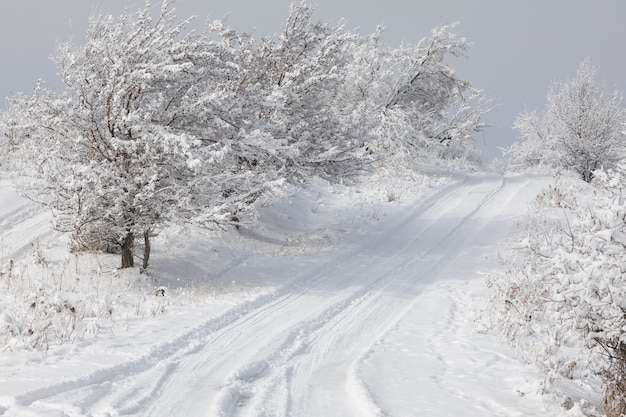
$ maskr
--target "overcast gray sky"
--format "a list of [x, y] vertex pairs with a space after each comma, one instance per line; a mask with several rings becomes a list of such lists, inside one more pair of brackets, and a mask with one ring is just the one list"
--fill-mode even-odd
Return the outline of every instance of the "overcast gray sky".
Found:
[[[472, 83], [501, 105], [486, 118], [488, 122], [497, 125], [475, 139], [487, 160], [497, 156], [499, 146], [508, 146], [518, 136], [511, 126], [516, 115], [525, 109], [543, 109], [547, 90], [551, 82], [564, 80], [574, 74], [580, 62], [587, 56], [599, 69], [599, 79], [611, 90], [626, 91], [626, 0], [528, 0], [518, 1], [490, 0], [317, 0], [316, 18], [329, 23], [345, 18], [349, 28], [360, 28], [361, 33], [371, 33], [379, 23], [386, 27], [384, 42], [392, 48], [402, 42], [413, 43], [428, 35], [433, 27], [458, 21], [457, 33], [475, 42], [467, 60], [452, 61], [452, 65], [460, 76]], [[71, 35], [77, 43], [83, 38], [89, 14], [95, 9], [100, 13], [121, 14], [126, 7], [143, 7], [143, 0], [0, 0], [0, 97], [7, 97], [16, 92], [30, 92], [41, 77], [52, 87], [61, 87], [50, 57], [57, 43], [68, 40]], [[279, 31], [286, 17], [291, 0], [178, 0], [176, 7], [180, 19], [195, 15], [199, 22], [229, 16], [227, 22], [238, 31], [270, 34]]]

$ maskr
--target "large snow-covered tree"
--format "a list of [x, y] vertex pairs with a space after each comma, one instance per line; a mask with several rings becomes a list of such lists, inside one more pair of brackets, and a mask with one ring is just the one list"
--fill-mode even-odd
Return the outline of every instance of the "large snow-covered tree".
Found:
[[545, 113], [541, 116], [534, 112], [520, 114], [513, 125], [521, 134], [523, 142], [512, 147], [510, 151], [521, 163], [532, 165], [541, 164], [574, 170], [587, 182], [593, 179], [594, 171], [601, 168], [612, 168], [625, 155], [623, 125], [626, 120], [626, 115], [621, 106], [622, 97], [618, 91], [607, 97], [597, 82], [597, 69], [586, 59], [581, 64], [575, 77], [563, 83], [555, 83], [548, 93]]
[[55, 58], [66, 90], [56, 93], [40, 83], [32, 96], [13, 96], [5, 123], [16, 149], [17, 170], [31, 177], [25, 192], [53, 208], [57, 228], [71, 232], [76, 247], [96, 249], [119, 245], [123, 268], [134, 265], [134, 241], [142, 237], [145, 243], [144, 268], [148, 263], [151, 233], [164, 223], [180, 218], [210, 225], [238, 224], [254, 221], [256, 207], [271, 201], [288, 184], [300, 185], [315, 175], [337, 182], [360, 175], [376, 159], [399, 159], [407, 166], [417, 161], [472, 160], [471, 134], [485, 127], [482, 118], [490, 108], [488, 101], [466, 81], [460, 80], [446, 62], [446, 58], [464, 55], [471, 44], [451, 32], [453, 26], [441, 27], [414, 47], [382, 48], [380, 41], [382, 28], [367, 36], [346, 29], [344, 22], [333, 26], [314, 21], [312, 5], [306, 1], [291, 6], [285, 25], [277, 35], [258, 38], [234, 31], [221, 21], [209, 23], [203, 33], [188, 31], [188, 21], [177, 21], [169, 0], [155, 16], [149, 2], [136, 14], [128, 12], [119, 17], [92, 16], [83, 46], [68, 42], [59, 46]]
[[[57, 228], [72, 233], [76, 246], [84, 248], [102, 248], [108, 245], [120, 245], [123, 267], [134, 266], [133, 250], [135, 238], [143, 237], [149, 249], [149, 238], [154, 228], [190, 207], [188, 201], [198, 195], [196, 179], [208, 163], [200, 158], [220, 150], [197, 140], [184, 129], [186, 115], [184, 101], [188, 89], [205, 74], [199, 40], [192, 35], [180, 36], [186, 22], [179, 23], [166, 2], [157, 18], [153, 18], [149, 4], [135, 15], [127, 13], [118, 18], [110, 16], [92, 16], [84, 45], [62, 44], [54, 57], [67, 90], [57, 93], [40, 84], [32, 96], [18, 95], [10, 101], [10, 128], [22, 136], [20, 153], [22, 162], [33, 167], [29, 174], [42, 180], [38, 187], [26, 190], [36, 199], [49, 205], [54, 212]], [[148, 263], [149, 251], [144, 254], [144, 267]]]
[[[333, 111], [327, 100], [346, 72], [343, 67], [334, 75], [329, 66], [344, 52], [331, 46], [341, 31], [311, 21], [312, 8], [307, 3], [293, 6], [282, 34], [257, 43], [250, 35], [239, 35], [219, 21], [210, 25], [206, 34], [184, 34], [187, 22], [177, 22], [169, 1], [164, 3], [158, 18], [153, 18], [150, 3], [135, 15], [91, 17], [84, 45], [62, 44], [54, 56], [67, 90], [59, 94], [40, 84], [32, 96], [19, 95], [11, 99], [9, 123], [12, 133], [22, 135], [19, 153], [22, 163], [31, 166], [31, 175], [41, 180], [36, 188], [29, 188], [31, 196], [53, 208], [57, 228], [71, 232], [77, 248], [98, 248], [120, 245], [123, 268], [134, 265], [133, 246], [136, 238], [142, 236], [148, 249], [150, 235], [158, 225], [181, 216], [206, 224], [236, 224], [252, 220], [255, 207], [287, 181], [300, 182], [314, 174], [336, 180], [358, 173], [364, 142]], [[149, 250], [144, 252], [144, 268], [149, 256]]]

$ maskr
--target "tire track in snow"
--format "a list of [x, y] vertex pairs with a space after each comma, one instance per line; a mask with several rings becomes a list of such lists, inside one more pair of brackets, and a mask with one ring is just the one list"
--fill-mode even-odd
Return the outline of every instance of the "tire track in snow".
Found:
[[[337, 314], [332, 314], [331, 320], [320, 320], [321, 326], [311, 326], [313, 331], [308, 335], [308, 342], [304, 346], [310, 346], [312, 341], [316, 341], [320, 344], [325, 335], [331, 334], [334, 327], [344, 330], [352, 326], [351, 321], [355, 318], [361, 322], [368, 311], [379, 311], [373, 308], [378, 303], [384, 302], [384, 298], [378, 295], [384, 294], [394, 285], [399, 272], [406, 270], [414, 264], [420, 262], [439, 246], [453, 238], [502, 188], [504, 184], [502, 183], [459, 222], [440, 242], [419, 258], [405, 260], [372, 284], [350, 298], [350, 309], [342, 308], [337, 308]], [[355, 366], [350, 366], [347, 379], [349, 385], [357, 394], [360, 398], [355, 402], [358, 406], [354, 415], [366, 415], [367, 410], [371, 415], [385, 415], [372, 401], [364, 385], [356, 375]], [[337, 413], [337, 410], [318, 410], [308, 414], [301, 403], [296, 412], [288, 408], [280, 413], [272, 412], [271, 415], [325, 415], [329, 412], [335, 414], [348, 415], [343, 412]], [[254, 410], [262, 410], [261, 405], [269, 399], [264, 395], [240, 415], [255, 415]], [[434, 265], [420, 275], [418, 281], [428, 276], [430, 272], [438, 269], [446, 260], [447, 254], [440, 257]], [[262, 376], [267, 373], [266, 369], [271, 367], [266, 365], [263, 369], [263, 375], [256, 375], [248, 381], [242, 382], [253, 383]], [[292, 380], [293, 369], [281, 370], [277, 373], [288, 376]], [[263, 387], [263, 393], [271, 392], [275, 387]], [[370, 402], [369, 407], [363, 407], [364, 401]], [[330, 349], [324, 348], [322, 353], [327, 354]], [[275, 376], [271, 383], [276, 385]], [[254, 391], [247, 387], [246, 392]], [[334, 343], [332, 337], [328, 344]], [[233, 411], [234, 407], [230, 406], [229, 411]], [[340, 324], [347, 321], [348, 325]], [[223, 415], [230, 415], [226, 411]], [[233, 395], [229, 395], [232, 401]], [[355, 359], [354, 364], [359, 361]], [[453, 251], [448, 249], [448, 253]], [[236, 382], [241, 383], [241, 379]], [[284, 381], [284, 385], [289, 381]], [[299, 349], [303, 351], [307, 349]], [[259, 415], [263, 415], [262, 411]]]
[[[270, 349], [270, 354], [260, 361], [254, 354], [254, 359], [235, 371], [229, 370], [225, 384], [218, 386], [221, 390], [210, 415], [231, 415], [252, 397], [256, 382], [268, 377], [276, 379], [275, 375], [271, 375], [268, 371], [279, 362], [288, 360], [300, 354], [308, 344], [307, 340], [315, 329], [319, 328], [352, 303], [368, 290], [363, 290], [358, 293], [341, 300], [325, 309], [311, 319], [296, 321], [295, 326], [289, 327], [284, 331], [287, 335], [282, 344], [278, 348]], [[277, 306], [269, 306], [253, 314], [258, 320], [245, 320], [244, 327], [246, 331], [255, 326], [260, 326], [261, 322], [277, 312], [282, 315], [281, 320], [285, 320], [284, 310], [288, 307], [298, 309], [296, 302], [301, 300], [305, 294], [314, 290], [322, 284], [337, 277], [336, 271], [341, 268], [348, 269], [345, 265], [347, 259], [355, 259], [371, 249], [370, 244], [366, 242], [358, 248], [337, 257], [306, 275], [317, 277], [315, 280], [298, 278], [296, 282], [304, 281], [308, 283], [304, 290], [290, 296], [284, 302]], [[453, 191], [463, 187], [468, 178], [447, 187], [414, 207], [392, 228], [387, 228], [384, 235], [390, 238], [400, 230], [404, 229], [408, 221], [413, 218], [420, 212], [424, 212], [430, 209]], [[207, 357], [198, 361], [208, 366], [211, 358]], [[283, 380], [289, 379], [290, 371], [283, 368], [284, 376]], [[169, 415], [175, 415], [184, 414], [185, 409], [179, 409]], [[235, 329], [242, 326], [237, 325], [230, 329], [229, 334], [237, 333]], [[181, 372], [181, 375], [188, 375], [188, 372]], [[281, 415], [274, 412], [270, 413]]]
[[[264, 366], [255, 368], [260, 371], [251, 375], [248, 371], [236, 372], [222, 391], [222, 395], [211, 415], [255, 415], [255, 410], [261, 415], [266, 412], [263, 405], [271, 400], [266, 394], [277, 391], [282, 393], [294, 371], [294, 366], [289, 364], [292, 360], [305, 353], [316, 343], [327, 334], [332, 334], [335, 328], [346, 330], [346, 324], [340, 325], [348, 317], [361, 317], [377, 303], [381, 302], [382, 296], [394, 283], [394, 278], [422, 258], [409, 258], [400, 262], [381, 276], [377, 277], [369, 284], [322, 312], [319, 316], [292, 329], [292, 333], [280, 349], [262, 361]], [[503, 187], [501, 182], [494, 191], [485, 196], [480, 193], [482, 199], [477, 205], [475, 209], [460, 220], [440, 242], [446, 241], [471, 217]], [[299, 403], [295, 413], [289, 407], [280, 411], [271, 409], [270, 415], [325, 415], [306, 412]], [[402, 248], [392, 256], [396, 257], [414, 244], [414, 240], [404, 244]], [[269, 385], [259, 387], [255, 390], [254, 386], [260, 379], [269, 379]], [[324, 355], [328, 353], [328, 348], [323, 348]], [[435, 246], [423, 256], [428, 256]], [[256, 391], [262, 394], [251, 395]], [[273, 374], [267, 371], [273, 369]], [[332, 413], [337, 415], [337, 409]], [[284, 376], [281, 382], [280, 375]], [[361, 412], [354, 415], [363, 415]], [[332, 344], [332, 339], [328, 344]]]
[[[455, 220], [453, 230], [444, 231], [444, 239], [451, 239], [486, 203], [502, 186], [485, 196], [481, 187], [492, 188], [494, 180], [470, 179], [466, 178], [443, 188], [409, 210], [378, 236], [298, 277], [275, 292], [234, 307], [218, 317], [208, 320], [192, 329], [154, 347], [145, 355], [69, 380], [25, 393], [15, 398], [15, 403], [25, 406], [34, 405], [41, 410], [58, 409], [58, 404], [81, 404], [72, 410], [74, 415], [88, 415], [91, 410], [102, 412], [126, 411], [142, 415], [180, 415], [176, 409], [186, 388], [205, 386], [198, 394], [206, 400], [207, 406], [214, 400], [214, 415], [262, 415], [263, 406], [270, 416], [276, 411], [301, 415], [308, 410], [301, 386], [307, 384], [305, 378], [316, 370], [312, 359], [320, 360], [326, 357], [340, 339], [336, 336], [329, 336], [359, 324], [359, 317], [387, 300], [383, 294], [392, 292], [394, 286], [404, 284], [401, 279], [394, 279], [413, 265], [435, 254], [443, 245], [442, 240], [420, 256], [403, 260], [382, 276], [368, 276], [362, 265], [376, 261], [381, 252], [391, 264], [420, 242], [421, 236], [430, 230], [436, 235], [451, 224], [448, 218], [443, 225], [422, 219], [427, 213], [433, 213], [433, 219], [440, 219], [446, 204], [458, 202], [459, 192], [468, 197], [474, 191], [480, 200], [471, 213]], [[338, 280], [346, 287], [339, 296], [313, 297], [318, 306], [309, 301], [316, 292], [321, 294], [337, 285]], [[384, 323], [380, 323], [367, 336], [379, 335], [394, 321], [392, 315]], [[352, 364], [348, 369], [352, 379], [348, 379], [348, 389], [353, 389], [360, 380]], [[401, 236], [417, 219], [421, 219], [410, 239]], [[353, 364], [361, 357], [364, 346], [359, 344]], [[377, 248], [376, 243], [387, 242], [388, 248]], [[301, 302], [311, 311], [302, 313]], [[232, 363], [242, 364], [233, 372]], [[360, 267], [362, 276], [355, 277]], [[395, 316], [399, 306], [394, 306]], [[217, 396], [214, 389], [221, 389]]]
[[[361, 245], [345, 254], [339, 255], [303, 276], [298, 276], [291, 282], [274, 292], [243, 303], [232, 308], [223, 313], [200, 324], [172, 339], [154, 346], [145, 354], [117, 364], [106, 366], [82, 375], [21, 393], [14, 398], [0, 397], [0, 410], [4, 409], [2, 416], [13, 409], [40, 408], [45, 413], [47, 400], [74, 403], [83, 403], [83, 410], [96, 408], [99, 403], [106, 404], [106, 398], [115, 395], [114, 385], [148, 373], [157, 380], [163, 378], [164, 374], [158, 364], [165, 362], [178, 363], [202, 349], [209, 339], [221, 340], [220, 331], [231, 326], [235, 329], [248, 325], [249, 320], [261, 311], [267, 312], [280, 310], [284, 305], [327, 279], [330, 271], [336, 268], [346, 257], [353, 258], [365, 249], [367, 245]], [[466, 176], [460, 181], [455, 182], [437, 191], [415, 207], [393, 226], [394, 231], [403, 227], [404, 223], [414, 216], [416, 212], [424, 211], [436, 204], [440, 197], [462, 187], [467, 180]], [[40, 220], [29, 218], [21, 209], [10, 216], [17, 220], [23, 219], [27, 222], [40, 223]], [[148, 397], [153, 396], [153, 390], [149, 390]], [[240, 320], [240, 326], [233, 325]], [[392, 233], [387, 228], [386, 233]], [[15, 228], [21, 225], [16, 223]]]
[[[291, 349], [291, 345], [295, 345], [297, 347], [301, 343], [303, 331], [301, 330], [292, 331], [292, 332], [281, 350], [283, 353]], [[353, 296], [352, 299], [346, 300], [332, 306], [323, 313], [321, 317], [327, 316], [332, 317], [347, 306], [349, 302], [353, 302], [356, 296]], [[326, 267], [316, 273], [315, 275], [323, 277], [327, 274], [329, 270], [335, 269], [336, 265], [336, 262], [332, 262], [325, 265]], [[271, 308], [264, 309], [264, 316], [285, 307], [283, 303], [280, 302]], [[255, 317], [254, 311], [255, 305], [251, 308], [253, 310], [249, 320], [244, 320], [240, 326], [234, 326], [234, 328], [239, 327], [249, 328], [253, 323], [248, 322]], [[302, 329], [319, 327], [328, 321], [328, 318], [316, 322], [317, 326], [311, 326], [311, 323], [301, 326]], [[256, 378], [255, 374], [250, 373], [249, 369], [244, 369], [241, 374], [252, 380]], [[442, 199], [441, 198], [437, 198], [431, 202], [434, 204], [426, 204], [424, 208], [426, 210], [433, 206], [436, 203], [441, 203]], [[262, 370], [268, 367], [258, 367], [252, 366], [252, 369], [260, 369]], [[158, 358], [153, 357], [148, 361], [152, 362]], [[118, 370], [112, 370], [114, 374], [118, 374]], [[298, 298], [291, 295], [287, 298]], [[297, 348], [293, 353], [298, 353]], [[400, 223], [399, 228], [404, 226]], [[261, 302], [261, 305], [265, 305], [266, 303]], [[361, 293], [366, 293], [366, 291], [361, 291]], [[410, 219], [411, 215], [406, 217]], [[341, 261], [345, 261], [344, 257]], [[309, 334], [312, 334], [309, 329]], [[132, 367], [137, 368], [136, 365]], [[307, 289], [313, 288], [312, 286]]]
[[[502, 186], [512, 185], [516, 188], [511, 192], [490, 195], [490, 200], [505, 197], [500, 201], [495, 201], [491, 204], [477, 208], [466, 220], [482, 218], [486, 220], [482, 228], [475, 228], [471, 235], [465, 234], [467, 221], [457, 227], [457, 233], [461, 233], [463, 237], [454, 241], [452, 247], [448, 246], [447, 252], [433, 265], [419, 274], [419, 279], [426, 279], [430, 282], [434, 281], [437, 276], [428, 277], [433, 273], [441, 275], [451, 263], [450, 258], [458, 253], [458, 249], [465, 247], [468, 240], [480, 235], [480, 232], [488, 227], [491, 220], [498, 217], [500, 207], [505, 207], [513, 202], [520, 192], [528, 187], [530, 183], [528, 179], [506, 179], [508, 184]], [[415, 307], [419, 299], [416, 299], [408, 305], [405, 310], [391, 326], [358, 358], [354, 362], [350, 375], [356, 383], [360, 384], [359, 389], [362, 401], [367, 402], [377, 410], [373, 415], [382, 416], [391, 415], [375, 402], [375, 397], [367, 383], [361, 376], [361, 367], [371, 354], [373, 346], [381, 343], [386, 339], [388, 334], [396, 328], [398, 323]], [[458, 328], [458, 324], [450, 318], [444, 320], [445, 323], [450, 323]], [[459, 314], [456, 310], [457, 305], [452, 305], [453, 310], [448, 315]], [[440, 332], [446, 331], [451, 334], [455, 333], [450, 329], [446, 328]], [[447, 389], [452, 396], [458, 395]], [[427, 342], [430, 343], [430, 337], [426, 337]], [[440, 351], [435, 348], [435, 352]]]
[[[51, 220], [51, 215], [47, 210], [41, 206], [31, 202], [27, 202], [4, 213], [0, 213], [0, 249], [1, 257], [0, 261], [5, 262], [9, 259], [19, 258], [27, 252], [30, 248], [32, 243], [37, 239], [44, 238], [53, 234], [55, 232], [50, 228]], [[7, 242], [12, 242], [10, 247]]]
[[[406, 272], [416, 264], [428, 263], [428, 257], [441, 246], [453, 239], [461, 228], [493, 198], [502, 188], [505, 183], [500, 183], [496, 188], [476, 204], [475, 208], [460, 219], [438, 242], [434, 244], [423, 254], [417, 257], [408, 257], [388, 271], [372, 284], [371, 288], [366, 289], [368, 296], [363, 298], [350, 309], [337, 316], [328, 326], [342, 329], [343, 334], [346, 328], [351, 334], [350, 339], [356, 339], [361, 334], [367, 334], [366, 326], [361, 324], [361, 328], [357, 328], [359, 324], [382, 317], [389, 317], [379, 324], [377, 332], [382, 332], [394, 325], [404, 313], [397, 314], [398, 309], [402, 310], [402, 303], [388, 295], [394, 288], [407, 279]], [[356, 366], [363, 354], [358, 352], [353, 352], [355, 359], [349, 358], [346, 362], [345, 382], [352, 396], [351, 415], [360, 416], [370, 415], [381, 416], [385, 414], [374, 401], [365, 384], [361, 379]], [[435, 264], [429, 267], [417, 277], [409, 280], [413, 281], [409, 286], [423, 288], [432, 278], [428, 280], [428, 275], [446, 260], [447, 253], [436, 258]], [[343, 342], [332, 336], [333, 332], [329, 331], [321, 331], [319, 343], [324, 343], [328, 345], [339, 344], [334, 353], [346, 349], [340, 345]], [[370, 332], [358, 346], [363, 351], [368, 351], [377, 338], [376, 332]], [[294, 415], [314, 415], [327, 410], [315, 410], [311, 412], [301, 407]], [[414, 246], [420, 239], [416, 239], [408, 244], [403, 250]], [[330, 349], [325, 348], [323, 353], [327, 356]], [[420, 232], [423, 233], [429, 229], [428, 225]], [[390, 304], [394, 304], [392, 308], [387, 308]], [[404, 292], [411, 288], [403, 288]]]
[[[258, 355], [247, 353], [253, 358], [237, 371], [230, 370], [221, 378], [227, 382], [214, 388], [222, 390], [210, 415], [230, 415], [243, 403], [251, 397], [257, 380], [265, 379], [268, 375], [268, 370], [280, 360], [290, 359], [300, 353], [312, 329], [319, 327], [330, 319], [320, 320], [319, 317], [332, 316], [352, 302], [358, 295], [351, 298], [342, 300], [322, 311], [307, 322], [301, 318], [291, 328], [287, 327], [283, 332], [287, 334], [282, 345], [270, 350], [269, 356], [262, 360], [258, 360]], [[340, 256], [309, 273], [307, 279], [297, 278], [296, 283], [304, 281], [308, 284], [301, 290], [273, 306], [269, 305], [234, 325], [228, 330], [229, 337], [239, 337], [238, 331], [242, 327], [247, 331], [255, 327], [266, 328], [263, 322], [276, 313], [282, 314], [281, 320], [285, 321], [285, 310], [291, 306], [293, 314], [297, 314], [298, 304], [305, 294], [313, 291], [323, 283], [336, 277], [336, 271], [344, 265], [347, 259], [355, 259], [371, 248], [367, 242], [361, 247]], [[405, 228], [405, 223], [418, 213], [430, 209], [452, 191], [463, 187], [467, 179], [453, 184], [420, 204], [415, 205], [393, 228], [387, 228], [384, 234], [390, 237]], [[209, 355], [197, 359], [203, 366], [211, 368], [210, 362], [215, 359]], [[290, 374], [289, 369], [282, 369], [285, 371], [282, 380], [288, 379]], [[171, 413], [170, 415], [185, 414], [184, 408]], [[186, 378], [195, 371], [180, 372]], [[274, 385], [280, 384], [280, 380], [273, 375], [268, 376], [275, 379]], [[227, 347], [212, 349], [223, 352]], [[245, 338], [255, 340], [254, 336]], [[202, 379], [194, 376], [190, 379]], [[150, 414], [159, 411], [151, 410]], [[310, 276], [316, 277], [311, 281]], [[245, 359], [244, 353], [241, 358]]]

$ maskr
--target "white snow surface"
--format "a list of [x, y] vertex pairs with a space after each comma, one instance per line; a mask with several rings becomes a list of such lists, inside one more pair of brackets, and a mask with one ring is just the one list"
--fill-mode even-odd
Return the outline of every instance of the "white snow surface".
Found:
[[[19, 349], [19, 344], [8, 345], [0, 355], [0, 416], [360, 416], [585, 416], [579, 405], [562, 408], [557, 394], [542, 395], [542, 374], [519, 360], [506, 344], [483, 330], [479, 319], [486, 295], [483, 274], [500, 267], [498, 259], [499, 242], [517, 232], [516, 226], [525, 216], [527, 204], [551, 179], [537, 175], [458, 174], [444, 184], [417, 187], [419, 191], [375, 187], [334, 187], [319, 181], [310, 188], [263, 211], [257, 224], [235, 232], [212, 233], [181, 226], [165, 229], [155, 241], [150, 275], [122, 276], [113, 267], [118, 257], [98, 254], [98, 293], [75, 291], [85, 297], [114, 297], [111, 324], [44, 349]], [[0, 183], [0, 230], [4, 276], [0, 276], [1, 290], [19, 285], [7, 281], [7, 261], [29, 258], [34, 240], [53, 265], [57, 253], [69, 265], [65, 238], [51, 230], [48, 212], [14, 194], [6, 180]], [[89, 270], [87, 255], [65, 269]], [[70, 294], [71, 275], [53, 285]], [[165, 290], [165, 298], [155, 295], [154, 284]], [[0, 325], [6, 325], [14, 319], [6, 314]]]

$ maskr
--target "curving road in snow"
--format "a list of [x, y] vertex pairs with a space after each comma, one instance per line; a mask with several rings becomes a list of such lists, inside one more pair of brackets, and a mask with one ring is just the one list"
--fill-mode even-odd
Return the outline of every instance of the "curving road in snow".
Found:
[[544, 177], [476, 175], [460, 177], [387, 219], [348, 250], [333, 253], [318, 263], [297, 268], [287, 262], [282, 273], [287, 279], [273, 291], [217, 311], [204, 307], [164, 315], [130, 340], [128, 334], [104, 336], [102, 340], [65, 348], [66, 355], [43, 358], [39, 364], [0, 368], [0, 415], [13, 416], [303, 416], [463, 416], [547, 415], [539, 402], [524, 399], [524, 384], [533, 374], [490, 336], [474, 333], [475, 308], [482, 293], [480, 272], [497, 267], [498, 241], [510, 235], [526, 210], [526, 203], [549, 181]]

